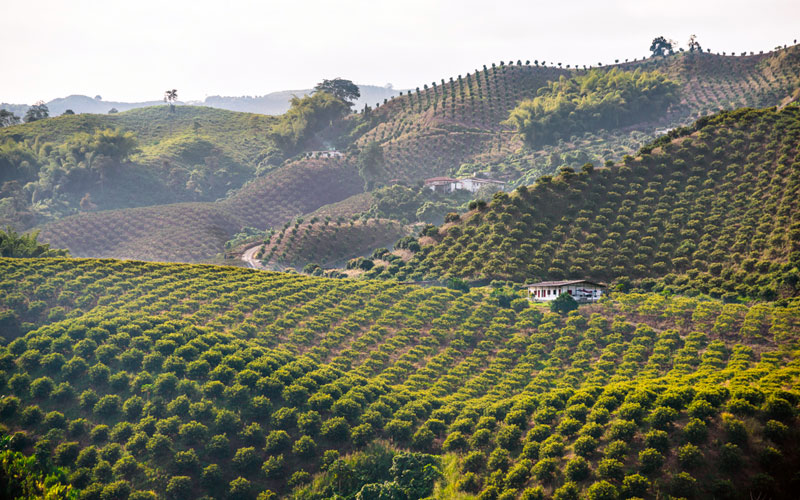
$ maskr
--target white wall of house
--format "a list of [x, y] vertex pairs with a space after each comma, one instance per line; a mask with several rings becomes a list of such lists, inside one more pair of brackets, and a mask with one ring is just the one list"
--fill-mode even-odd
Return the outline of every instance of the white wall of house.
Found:
[[434, 181], [425, 185], [433, 191], [449, 193], [459, 190], [466, 190], [474, 194], [484, 186], [491, 184], [498, 185], [500, 189], [504, 188], [505, 184], [500, 182], [496, 182], [478, 179], [466, 178], [468, 179], [459, 179], [451, 181]]
[[594, 302], [600, 299], [604, 292], [604, 288], [585, 283], [580, 283], [576, 284], [555, 286], [534, 286], [528, 287], [529, 297], [532, 301], [547, 302], [555, 300], [561, 293], [568, 293], [579, 302]]

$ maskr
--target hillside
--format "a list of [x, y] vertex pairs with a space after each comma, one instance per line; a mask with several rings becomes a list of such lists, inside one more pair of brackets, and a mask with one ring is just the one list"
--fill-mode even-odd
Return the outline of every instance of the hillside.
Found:
[[315, 216], [305, 222], [301, 218], [293, 224], [288, 222], [269, 239], [268, 243], [261, 245], [255, 255], [266, 268], [276, 270], [291, 268], [301, 270], [308, 264], [316, 264], [325, 268], [336, 266], [342, 267], [350, 259], [369, 254], [376, 248], [390, 246], [409, 233], [409, 229], [394, 220], [378, 219], [354, 220], [346, 221], [342, 218], [334, 219], [327, 217], [321, 219]]
[[173, 262], [193, 262], [208, 261], [223, 251], [225, 242], [245, 226], [262, 228], [278, 226], [296, 217], [360, 192], [361, 183], [355, 170], [344, 163], [333, 160], [308, 160], [286, 165], [249, 183], [229, 198], [211, 203], [182, 203], [76, 215], [45, 225], [41, 232], [41, 240], [57, 248], [67, 248], [77, 257], [106, 257], [126, 259], [140, 259]]
[[716, 299], [625, 293], [563, 317], [516, 302], [504, 309], [483, 288], [463, 292], [368, 281], [336, 280], [223, 267], [72, 259], [0, 259], [0, 305], [7, 344], [0, 349], [4, 395], [0, 402], [0, 419], [16, 449], [68, 470], [68, 482], [87, 496], [146, 498], [146, 490], [168, 499], [228, 495], [247, 500], [266, 490], [299, 498], [366, 495], [394, 487], [414, 499], [436, 490], [505, 498], [540, 498], [543, 493], [597, 498], [638, 497], [737, 498], [742, 491], [753, 497], [793, 498], [798, 464], [798, 306], [724, 304]]
[[172, 112], [166, 105], [110, 115], [81, 115], [63, 116], [0, 129], [0, 183], [4, 183], [0, 204], [0, 223], [24, 229], [36, 224], [82, 212], [164, 204], [180, 201], [213, 201], [240, 187], [258, 173], [268, 171], [281, 163], [283, 158], [270, 159], [275, 152], [267, 135], [273, 122], [272, 118], [258, 115], [235, 113], [207, 108], [178, 106]]
[[[627, 157], [622, 164], [605, 168], [583, 167], [579, 172], [564, 167], [556, 177], [543, 176], [532, 187], [522, 187], [510, 194], [497, 194], [488, 206], [476, 206], [453, 222], [426, 231], [421, 251], [403, 268], [394, 271], [397, 279], [460, 277], [528, 281], [570, 278], [592, 278], [672, 292], [710, 293], [718, 297], [758, 297], [766, 299], [797, 295], [800, 282], [800, 146], [800, 106], [759, 110], [743, 109], [699, 120], [691, 127], [677, 130], [642, 149], [638, 157]], [[379, 275], [383, 270], [375, 268], [371, 275]]]
[[[73, 250], [74, 256], [178, 259], [187, 244], [203, 249], [201, 261], [223, 251], [222, 242], [248, 225], [263, 230], [274, 229], [289, 220], [361, 193], [365, 184], [376, 187], [399, 183], [415, 186], [423, 179], [438, 175], [470, 176], [479, 171], [511, 182], [511, 186], [524, 185], [565, 165], [577, 168], [590, 160], [598, 166], [634, 154], [660, 131], [691, 122], [696, 118], [719, 109], [749, 105], [762, 106], [782, 103], [800, 87], [800, 45], [762, 54], [743, 56], [685, 53], [591, 69], [561, 68], [537, 63], [500, 64], [400, 95], [374, 108], [364, 109], [279, 151], [268, 137], [274, 118], [179, 106], [174, 116], [163, 107], [104, 116], [62, 117], [4, 129], [0, 136], [35, 145], [7, 147], [7, 157], [20, 173], [20, 183], [8, 185], [0, 207], [0, 217], [22, 227], [55, 220], [42, 228], [44, 240], [72, 249], [79, 240], [87, 250]], [[199, 229], [188, 239], [161, 238], [157, 252], [132, 242], [105, 254], [90, 250], [106, 236], [99, 232], [69, 233], [71, 227], [80, 228], [82, 218], [97, 220], [108, 218], [110, 227], [160, 226], [166, 220], [176, 234], [192, 231], [184, 225], [183, 205], [174, 202], [208, 202], [204, 225], [208, 228], [221, 211], [228, 221], [221, 230]], [[134, 128], [138, 148], [106, 170], [102, 161], [94, 169], [88, 156], [72, 159], [73, 143], [82, 146], [89, 139], [69, 139], [79, 132], [114, 126]], [[537, 98], [553, 111], [536, 115], [537, 123], [560, 124], [551, 136], [526, 144], [510, 118], [526, 111]], [[591, 103], [585, 112], [601, 117], [589, 127], [577, 127], [559, 93], [570, 96], [570, 101]], [[377, 145], [381, 160], [366, 182], [360, 173], [361, 152]], [[56, 169], [40, 168], [39, 189], [22, 189], [28, 172], [25, 161], [62, 165]], [[325, 147], [331, 140], [345, 155], [337, 159], [305, 158], [304, 150]], [[57, 220], [76, 212], [169, 204], [157, 209], [105, 214], [78, 214], [62, 223]], [[294, 123], [285, 116], [277, 119], [289, 133], [305, 121]], [[396, 217], [372, 207], [367, 211], [371, 217]], [[615, 85], [625, 88], [624, 99], [607, 90]], [[396, 220], [420, 221], [415, 211]], [[141, 234], [122, 235], [121, 240], [141, 240]], [[656, 82], [656, 91], [636, 82]], [[446, 212], [431, 210], [439, 222]], [[35, 146], [40, 141], [53, 141], [53, 146]], [[109, 171], [116, 175], [114, 182], [105, 177]], [[659, 113], [646, 112], [654, 105]], [[452, 200], [438, 207], [453, 206]]]
[[[203, 101], [201, 105], [234, 111], [272, 115], [279, 115], [285, 113], [289, 108], [289, 101], [293, 95], [302, 96], [310, 94], [314, 89], [304, 89], [300, 90], [291, 90], [268, 93], [262, 96], [208, 96]], [[373, 106], [399, 94], [400, 90], [394, 90], [391, 86], [385, 87], [370, 85], [358, 85], [361, 96], [354, 103], [355, 109], [361, 109], [366, 105]]]
[[[603, 163], [609, 160], [618, 161], [626, 154], [632, 154], [657, 135], [656, 130], [690, 124], [696, 118], [722, 110], [747, 106], [760, 107], [776, 105], [800, 87], [800, 46], [760, 54], [733, 56], [705, 53], [680, 53], [664, 58], [653, 58], [590, 69], [565, 68], [518, 62], [495, 65], [427, 85], [397, 98], [375, 111], [381, 116], [382, 122], [359, 139], [361, 144], [374, 140], [382, 145], [386, 159], [386, 178], [414, 179], [456, 173], [463, 164], [479, 166], [475, 171], [487, 168], [498, 176], [529, 183], [542, 174], [552, 173], [563, 164], [578, 167], [588, 161]], [[535, 98], [548, 82], [581, 77], [592, 71], [601, 74], [616, 70], [658, 72], [677, 84], [677, 100], [669, 105], [663, 115], [610, 127], [592, 129], [577, 133], [566, 132], [560, 140], [526, 148], [511, 124], [503, 123], [521, 102]]]

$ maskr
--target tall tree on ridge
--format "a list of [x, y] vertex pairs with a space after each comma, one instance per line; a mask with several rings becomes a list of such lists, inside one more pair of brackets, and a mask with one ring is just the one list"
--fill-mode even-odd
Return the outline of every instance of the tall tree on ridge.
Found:
[[41, 120], [49, 117], [49, 110], [47, 106], [44, 102], [40, 100], [28, 109], [25, 115], [24, 120], [26, 123]]
[[176, 89], [174, 89], [165, 91], [164, 100], [165, 104], [166, 102], [170, 107], [170, 111], [174, 113], [175, 106], [175, 102], [176, 104], [178, 98], [178, 94]]
[[335, 78], [331, 80], [325, 79], [314, 87], [314, 92], [324, 92], [328, 93], [352, 106], [355, 100], [356, 100], [361, 96], [359, 87], [355, 84], [352, 81], [340, 78]]
[[664, 57], [669, 54], [673, 53], [673, 44], [664, 37], [659, 35], [658, 37], [654, 38], [651, 44], [650, 49], [653, 57], [661, 56]]

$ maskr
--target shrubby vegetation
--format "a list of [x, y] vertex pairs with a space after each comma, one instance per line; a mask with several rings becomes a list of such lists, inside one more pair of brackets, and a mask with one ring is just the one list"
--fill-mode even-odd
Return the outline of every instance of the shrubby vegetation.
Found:
[[0, 497], [11, 499], [32, 499], [39, 498], [47, 500], [76, 500], [79, 492], [68, 482], [66, 469], [54, 467], [46, 455], [40, 449], [32, 456], [27, 456], [12, 448], [25, 447], [24, 436], [18, 435], [12, 436], [0, 435]]
[[325, 498], [333, 494], [417, 498], [436, 488], [493, 497], [587, 496], [723, 496], [740, 491], [783, 499], [794, 494], [791, 479], [797, 470], [798, 404], [796, 361], [800, 303], [729, 304], [706, 297], [667, 296], [653, 293], [623, 294], [562, 316], [537, 306], [522, 307], [501, 288], [461, 290], [404, 286], [384, 282], [340, 280], [221, 267], [52, 258], [48, 259], [0, 259], [0, 309], [20, 327], [0, 350], [0, 419], [18, 450], [67, 469], [67, 482], [85, 498], [147, 498], [150, 491], [167, 498], [211, 496]]
[[19, 234], [10, 227], [4, 231], [0, 230], [0, 257], [22, 258], [45, 257], [63, 257], [68, 256], [68, 251], [60, 249], [51, 249], [49, 244], [40, 244], [37, 240], [38, 236], [38, 232], [27, 234]]
[[290, 101], [290, 108], [279, 120], [274, 126], [271, 135], [278, 146], [289, 152], [296, 152], [298, 147], [313, 137], [313, 135], [332, 125], [336, 121], [344, 117], [350, 111], [348, 103], [327, 92], [321, 91], [308, 96], [298, 97], [294, 96]]
[[369, 216], [395, 219], [405, 223], [416, 222], [423, 222], [431, 224], [441, 224], [448, 213], [457, 211], [462, 208], [466, 208], [467, 203], [472, 199], [473, 195], [466, 191], [457, 191], [451, 194], [437, 193], [427, 188], [421, 186], [411, 187], [397, 184], [375, 190], [372, 194], [374, 201], [368, 213]]
[[564, 76], [540, 89], [534, 99], [522, 101], [510, 114], [508, 121], [515, 125], [527, 145], [534, 146], [588, 130], [618, 128], [629, 124], [651, 120], [660, 116], [678, 98], [678, 84], [657, 71], [623, 71], [615, 68], [607, 71], [593, 70], [583, 74], [568, 77]]

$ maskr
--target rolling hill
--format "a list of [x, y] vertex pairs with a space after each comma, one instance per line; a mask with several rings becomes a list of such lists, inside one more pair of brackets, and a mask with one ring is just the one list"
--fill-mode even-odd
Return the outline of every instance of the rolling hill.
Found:
[[[565, 166], [557, 176], [543, 176], [532, 187], [522, 187], [510, 194], [497, 194], [488, 206], [480, 206], [445, 225], [425, 232], [421, 251], [393, 276], [399, 279], [446, 278], [534, 280], [567, 278], [607, 280], [673, 293], [706, 293], [731, 299], [740, 296], [770, 299], [798, 295], [800, 255], [800, 106], [788, 106], [782, 109], [741, 109], [698, 120], [693, 126], [676, 130], [645, 147], [637, 157], [628, 156], [620, 165], [598, 168], [588, 165], [577, 172]], [[382, 269], [374, 268], [370, 275], [387, 277]]]
[[485, 288], [462, 292], [371, 281], [338, 280], [213, 266], [51, 258], [47, 259], [0, 259], [0, 307], [7, 344], [0, 347], [3, 387], [0, 418], [9, 445], [42, 463], [66, 468], [66, 480], [84, 496], [142, 499], [234, 496], [239, 499], [285, 497], [308, 499], [392, 494], [417, 499], [438, 491], [441, 498], [523, 498], [740, 497], [792, 498], [796, 491], [798, 456], [798, 303], [726, 304], [718, 300], [654, 294], [620, 294], [562, 317], [518, 300], [505, 307]]
[[[528, 183], [564, 164], [579, 166], [588, 161], [602, 163], [608, 160], [618, 161], [626, 154], [631, 154], [657, 135], [656, 131], [689, 124], [699, 117], [725, 109], [744, 107], [764, 107], [779, 104], [800, 86], [800, 46], [795, 46], [767, 53], [739, 56], [704, 53], [680, 53], [664, 58], [653, 58], [586, 70], [574, 68], [570, 69], [517, 62], [495, 64], [465, 75], [443, 79], [394, 99], [374, 112], [381, 114], [381, 123], [359, 139], [361, 145], [374, 140], [382, 145], [386, 162], [386, 177], [412, 180], [457, 172], [463, 164], [480, 166], [476, 170], [487, 167], [499, 176]], [[548, 82], [580, 77], [594, 71], [600, 74], [616, 70], [624, 72], [647, 71], [664, 75], [677, 84], [678, 99], [660, 116], [619, 127], [589, 130], [532, 148], [523, 148], [523, 142], [511, 125], [504, 122], [521, 101], [535, 98]]]
[[409, 228], [393, 220], [381, 219], [349, 220], [326, 218], [322, 220], [315, 216], [306, 222], [298, 221], [294, 224], [286, 223], [283, 229], [272, 236], [267, 243], [260, 246], [256, 254], [266, 268], [276, 270], [291, 268], [301, 270], [308, 264], [316, 264], [324, 268], [336, 266], [342, 267], [350, 259], [370, 254], [375, 248], [390, 246], [410, 232]]
[[[590, 69], [564, 68], [525, 63], [503, 63], [413, 90], [343, 120], [340, 142], [351, 142], [341, 159], [306, 158], [302, 153], [286, 158], [267, 137], [272, 118], [179, 106], [180, 129], [164, 107], [99, 117], [66, 117], [0, 130], [0, 138], [18, 134], [19, 139], [62, 142], [81, 130], [82, 121], [103, 120], [103, 127], [137, 123], [142, 149], [126, 161], [146, 164], [147, 179], [165, 181], [171, 190], [134, 178], [142, 171], [125, 168], [117, 169], [131, 174], [116, 183], [101, 182], [98, 174], [87, 207], [116, 208], [173, 203], [156, 208], [117, 213], [76, 214], [73, 219], [53, 222], [43, 227], [42, 237], [56, 246], [65, 246], [80, 256], [180, 260], [187, 256], [204, 261], [223, 251], [222, 240], [247, 226], [273, 229], [289, 220], [363, 192], [363, 181], [358, 175], [359, 152], [377, 143], [383, 159], [372, 180], [377, 186], [399, 182], [413, 185], [428, 177], [440, 175], [469, 175], [481, 171], [523, 186], [566, 165], [576, 169], [590, 160], [598, 165], [621, 160], [672, 127], [686, 125], [711, 112], [743, 106], [771, 106], [788, 101], [800, 86], [800, 45], [762, 54], [731, 56], [706, 53], [684, 53]], [[657, 79], [670, 88], [670, 98], [657, 101], [662, 111], [653, 115], [633, 112], [620, 101], [600, 113], [605, 118], [588, 129], [575, 129], [574, 120], [563, 120], [550, 139], [527, 145], [508, 117], [558, 88], [574, 93], [574, 99], [596, 102], [621, 80], [636, 82], [646, 77]], [[86, 192], [73, 190], [67, 198], [50, 195], [48, 182], [34, 195], [20, 186], [5, 195], [0, 213], [16, 214], [30, 225], [38, 213], [52, 220], [76, 211]], [[192, 233], [187, 238], [161, 238], [158, 251], [139, 244], [143, 234], [120, 235], [132, 245], [103, 246], [103, 228], [70, 235], [71, 228], [82, 228], [81, 219], [101, 220], [107, 216], [109, 222], [90, 226], [124, 228], [161, 226], [165, 233]], [[552, 98], [554, 112], [536, 118], [553, 122], [567, 107]], [[655, 99], [646, 88], [634, 87], [625, 99]], [[182, 222], [191, 218], [206, 221], [194, 232]], [[207, 217], [182, 215], [183, 210], [197, 211], [207, 206]], [[126, 190], [126, 186], [147, 185], [139, 197]], [[192, 114], [214, 116], [206, 125]], [[184, 207], [174, 201], [209, 203]], [[187, 243], [203, 251], [185, 253]], [[110, 247], [110, 254], [91, 250]], [[577, 91], [571, 82], [582, 82]], [[225, 223], [216, 222], [224, 213]], [[10, 156], [21, 157], [15, 149]]]
[[274, 168], [284, 159], [270, 160], [275, 151], [267, 135], [275, 119], [266, 116], [228, 112], [208, 108], [159, 106], [110, 115], [81, 115], [63, 116], [0, 129], [0, 182], [3, 186], [0, 204], [0, 222], [22, 229], [77, 213], [163, 204], [181, 201], [213, 201], [240, 187], [257, 174]]

